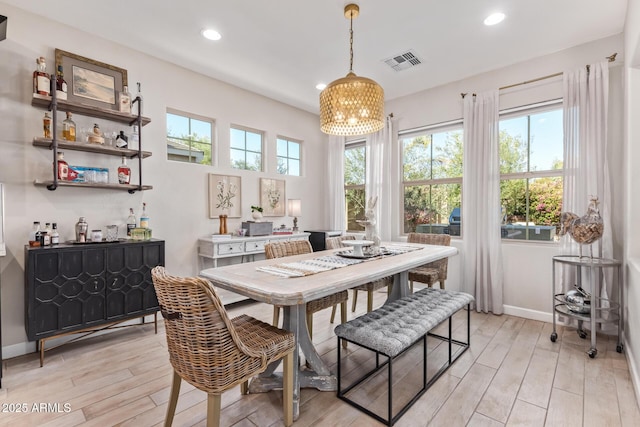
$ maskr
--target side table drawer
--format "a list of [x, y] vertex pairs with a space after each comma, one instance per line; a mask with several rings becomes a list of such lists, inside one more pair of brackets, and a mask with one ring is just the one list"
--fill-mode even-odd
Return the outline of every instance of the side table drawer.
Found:
[[234, 254], [239, 253], [243, 253], [244, 251], [244, 245], [241, 241], [236, 243], [230, 243], [218, 244], [218, 255]]
[[245, 243], [245, 251], [248, 252], [264, 252], [264, 247], [267, 242], [267, 240], [260, 240], [258, 241], [250, 241]]

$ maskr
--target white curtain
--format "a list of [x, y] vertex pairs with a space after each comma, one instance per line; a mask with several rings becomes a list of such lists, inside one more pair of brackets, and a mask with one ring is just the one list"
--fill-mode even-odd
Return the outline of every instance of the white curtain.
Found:
[[[598, 244], [594, 243], [594, 255], [613, 259], [613, 248], [611, 218], [611, 187], [608, 161], [606, 153], [607, 145], [608, 101], [609, 73], [607, 61], [563, 73], [564, 143], [564, 169], [563, 212], [572, 212], [580, 216], [586, 213], [591, 196], [597, 196], [599, 201], [599, 210], [604, 222], [604, 233]], [[579, 254], [579, 246], [570, 236], [564, 236], [561, 242], [561, 254]], [[566, 268], [562, 275], [562, 290], [565, 291], [573, 287], [574, 279], [570, 276], [576, 268]], [[606, 286], [602, 286], [600, 297], [607, 298], [611, 293], [612, 272], [607, 272], [605, 279]], [[583, 250], [583, 255], [589, 255], [589, 250], [586, 246]]]
[[328, 199], [326, 205], [328, 209], [329, 226], [330, 230], [346, 230], [346, 215], [344, 185], [344, 160], [345, 138], [337, 136], [329, 136], [328, 151], [327, 173], [328, 179]]
[[366, 200], [377, 197], [377, 202], [375, 210], [377, 225], [377, 233], [382, 241], [391, 241], [392, 237], [392, 213], [391, 208], [392, 204], [391, 195], [391, 181], [390, 177], [391, 173], [391, 150], [394, 131], [393, 126], [392, 119], [387, 117], [385, 126], [382, 130], [366, 136], [366, 169], [365, 190]]
[[498, 90], [476, 95], [467, 95], [464, 99], [463, 121], [464, 125], [463, 190], [462, 201], [463, 271], [464, 289], [476, 297], [476, 311], [490, 312], [497, 314], [503, 314], [503, 274], [501, 244], [501, 212], [498, 125], [499, 120], [498, 109]]

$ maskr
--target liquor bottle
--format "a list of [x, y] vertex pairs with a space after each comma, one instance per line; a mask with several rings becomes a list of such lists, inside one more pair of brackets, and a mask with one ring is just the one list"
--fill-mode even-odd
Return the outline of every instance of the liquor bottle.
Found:
[[139, 128], [136, 122], [132, 126], [132, 132], [129, 137], [130, 139], [128, 147], [130, 149], [138, 149], [139, 143]]
[[57, 223], [53, 223], [52, 226], [51, 241], [51, 245], [58, 245], [59, 243], [59, 233], [57, 229]]
[[68, 164], [64, 159], [64, 153], [62, 152], [57, 152], [57, 170], [58, 180], [69, 180], [69, 169]]
[[146, 210], [146, 203], [144, 202], [143, 201], [142, 212], [140, 216], [140, 228], [149, 228], [149, 218], [148, 214]]
[[126, 156], [122, 155], [122, 163], [118, 168], [118, 180], [120, 184], [128, 184], [130, 183], [131, 173], [131, 169], [127, 166], [126, 161]]
[[[41, 246], [43, 237], [42, 235], [43, 231], [40, 226], [40, 224], [38, 221], [37, 224], [37, 228], [34, 235], [36, 246]], [[34, 227], [36, 224], [36, 223], [34, 223]]]
[[46, 72], [46, 63], [44, 57], [40, 57], [36, 59], [37, 67], [33, 74], [33, 87], [34, 93], [41, 95], [50, 95], [50, 76]]
[[51, 139], [52, 139], [51, 121], [51, 117], [50, 117], [48, 112], [45, 112], [45, 114], [43, 118], [43, 130], [44, 138]]
[[76, 125], [72, 118], [72, 113], [68, 112], [66, 114], [66, 119], [62, 123], [62, 136], [64, 140], [69, 141], [76, 142]]
[[63, 76], [63, 69], [62, 65], [58, 65], [57, 71], [56, 82], [56, 95], [57, 99], [67, 100], [67, 84]]
[[126, 135], [125, 136], [124, 131], [120, 131], [119, 135], [116, 137], [115, 142], [115, 146], [119, 148], [127, 148], [128, 146], [128, 139]]
[[37, 233], [40, 231], [40, 222], [38, 221], [34, 221], [33, 224], [32, 229], [29, 234], [29, 238], [28, 242], [30, 246], [34, 246], [35, 242], [39, 240]]
[[50, 246], [51, 244], [51, 235], [52, 231], [50, 222], [45, 224], [45, 229], [43, 233], [43, 246]]
[[129, 215], [127, 219], [127, 236], [131, 238], [131, 232], [135, 227], [136, 229], [136, 219], [133, 208], [130, 208], [129, 213]]
[[119, 94], [119, 111], [122, 112], [131, 114], [131, 95], [128, 90], [128, 86], [124, 86], [122, 91]]
[[139, 82], [137, 82], [137, 91], [136, 98], [139, 98], [139, 100], [137, 104], [138, 108], [137, 114], [141, 115], [143, 114], [142, 109], [142, 102], [141, 87], [141, 83]]

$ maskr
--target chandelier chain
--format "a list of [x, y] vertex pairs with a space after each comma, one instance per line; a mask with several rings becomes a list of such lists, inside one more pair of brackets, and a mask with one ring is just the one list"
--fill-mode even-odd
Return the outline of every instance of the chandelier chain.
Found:
[[350, 72], [353, 72], [353, 12], [351, 12], [350, 15]]

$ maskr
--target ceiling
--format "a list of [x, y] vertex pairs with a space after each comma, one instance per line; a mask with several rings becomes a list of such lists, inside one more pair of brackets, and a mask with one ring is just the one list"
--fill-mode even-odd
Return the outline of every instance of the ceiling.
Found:
[[[348, 0], [182, 0], [82, 0], [0, 0], [19, 8], [38, 14], [229, 83], [314, 113], [318, 112], [319, 91], [314, 86], [320, 82], [328, 83], [347, 74], [349, 70], [349, 21], [343, 17], [343, 9]], [[384, 88], [386, 101], [392, 99], [622, 32], [628, 0], [360, 0], [360, 15], [354, 22], [354, 73], [374, 79]], [[383, 61], [412, 50], [423, 64], [401, 71], [395, 71]], [[484, 17], [495, 11], [502, 11], [507, 17], [502, 23], [492, 27], [483, 26]], [[201, 37], [202, 29], [212, 27], [223, 35], [216, 43]]]

